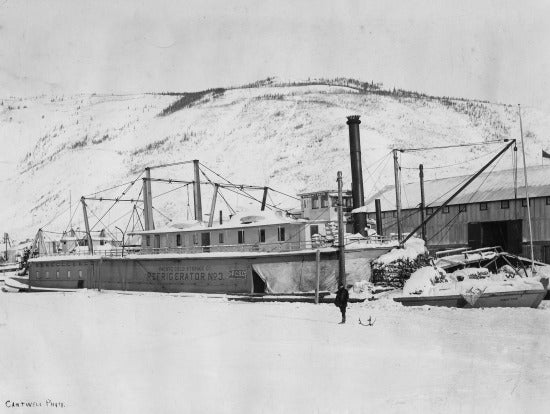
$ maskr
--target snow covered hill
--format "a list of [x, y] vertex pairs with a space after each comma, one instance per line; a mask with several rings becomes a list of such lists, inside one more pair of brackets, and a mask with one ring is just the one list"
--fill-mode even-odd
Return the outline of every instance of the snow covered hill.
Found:
[[[346, 188], [350, 186], [349, 148], [346, 115], [361, 114], [361, 132], [365, 190], [367, 195], [393, 180], [390, 149], [449, 145], [519, 137], [517, 107], [476, 101], [433, 97], [401, 91], [385, 91], [378, 85], [342, 79], [290, 83], [269, 79], [242, 87], [183, 94], [41, 96], [32, 98], [2, 98], [0, 109], [0, 186], [4, 199], [0, 214], [0, 229], [18, 238], [32, 237], [39, 227], [55, 231], [65, 230], [72, 215], [73, 225], [83, 227], [78, 201], [81, 196], [137, 179], [144, 167], [197, 158], [207, 166], [235, 183], [266, 185], [290, 194], [336, 187], [336, 172], [342, 169]], [[426, 169], [426, 179], [470, 172], [481, 166], [501, 145], [489, 145], [482, 147], [466, 147], [459, 149], [405, 153], [402, 157], [404, 181], [416, 180], [418, 164], [422, 162]], [[166, 223], [166, 215], [177, 222], [189, 218], [192, 201], [188, 203], [188, 188], [171, 184], [153, 183], [156, 223]], [[542, 110], [523, 108], [523, 121], [528, 164], [540, 164], [541, 148], [550, 149], [550, 118]], [[103, 225], [126, 227], [131, 207], [128, 203], [109, 210], [110, 204], [90, 202], [91, 218], [100, 217]], [[153, 170], [153, 177], [192, 180], [190, 165]], [[271, 201], [287, 208], [298, 207], [298, 201], [273, 193]], [[248, 208], [251, 201], [237, 200], [233, 193], [225, 192], [225, 198], [236, 209]], [[141, 179], [124, 197], [138, 198]], [[123, 186], [101, 194], [106, 197], [120, 196]], [[497, 169], [511, 168], [511, 156], [506, 156]], [[203, 190], [205, 211], [209, 208], [209, 188]], [[211, 180], [219, 179], [205, 169]]]

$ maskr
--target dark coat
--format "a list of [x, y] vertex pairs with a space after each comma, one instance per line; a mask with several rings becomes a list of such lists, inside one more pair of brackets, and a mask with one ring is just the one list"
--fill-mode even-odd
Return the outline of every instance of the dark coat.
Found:
[[344, 287], [340, 287], [342, 288], [339, 288], [336, 294], [336, 297], [334, 302], [336, 306], [341, 307], [347, 307], [349, 296], [348, 290]]

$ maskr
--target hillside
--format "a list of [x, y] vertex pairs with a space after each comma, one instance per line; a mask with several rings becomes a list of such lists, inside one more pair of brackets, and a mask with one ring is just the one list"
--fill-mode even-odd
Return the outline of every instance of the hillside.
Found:
[[[70, 222], [69, 204], [72, 199], [73, 225], [82, 227], [81, 210], [77, 203], [79, 196], [135, 180], [146, 166], [196, 159], [235, 183], [266, 185], [290, 194], [336, 187], [336, 172], [342, 169], [346, 188], [350, 186], [349, 150], [346, 115], [360, 114], [365, 190], [367, 195], [394, 180], [389, 150], [394, 147], [427, 147], [519, 137], [517, 107], [477, 101], [434, 97], [402, 91], [383, 90], [380, 85], [345, 80], [287, 83], [270, 79], [242, 87], [176, 94], [43, 96], [32, 98], [3, 98], [0, 106], [1, 188], [5, 201], [0, 212], [0, 230], [18, 238], [32, 237], [39, 227], [62, 232]], [[479, 168], [500, 146], [489, 146], [409, 153], [402, 156], [404, 181], [416, 180], [418, 163], [425, 163], [426, 179], [469, 172]], [[550, 117], [535, 108], [523, 108], [523, 121], [528, 164], [540, 164], [540, 148], [550, 149]], [[187, 189], [171, 184], [154, 183], [153, 195], [175, 190], [155, 200], [157, 224], [167, 221], [161, 213], [177, 222], [189, 218]], [[103, 220], [104, 225], [126, 227], [132, 205], [127, 203], [110, 210]], [[152, 171], [154, 177], [192, 180], [191, 169], [187, 165]], [[110, 203], [91, 203], [91, 221], [108, 210]], [[273, 194], [272, 201], [287, 208], [298, 207], [296, 200]], [[226, 199], [236, 209], [248, 209], [250, 201], [237, 201], [233, 194], [225, 192]], [[209, 209], [209, 188], [203, 191], [205, 212]], [[512, 166], [509, 155], [496, 168], [503, 169]], [[138, 198], [139, 181], [126, 197]], [[123, 186], [101, 195], [107, 197], [119, 195]]]

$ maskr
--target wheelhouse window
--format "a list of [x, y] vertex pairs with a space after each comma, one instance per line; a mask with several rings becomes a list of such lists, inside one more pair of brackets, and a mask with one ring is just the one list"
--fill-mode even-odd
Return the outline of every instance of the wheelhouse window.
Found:
[[302, 198], [302, 209], [306, 209], [307, 207], [307, 198]]
[[509, 200], [502, 200], [501, 203], [501, 209], [509, 209]]
[[244, 230], [239, 230], [238, 233], [238, 244], [244, 244], [245, 242], [245, 237]]
[[325, 208], [328, 207], [328, 194], [326, 194], [321, 196], [321, 208]]
[[265, 243], [265, 229], [260, 229], [259, 232], [259, 242], [261, 243]]
[[176, 246], [180, 246], [182, 245], [181, 236], [182, 235], [178, 234], [176, 236]]
[[283, 227], [278, 227], [278, 241], [285, 241], [285, 228]]
[[317, 196], [313, 196], [312, 199], [312, 209], [318, 209], [319, 207], [319, 197]]
[[487, 211], [488, 209], [488, 204], [484, 202], [483, 202], [481, 203], [480, 204], [480, 211]]

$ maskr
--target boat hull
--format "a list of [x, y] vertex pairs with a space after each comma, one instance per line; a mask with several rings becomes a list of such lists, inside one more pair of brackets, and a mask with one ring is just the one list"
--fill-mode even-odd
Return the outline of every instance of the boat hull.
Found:
[[[67, 256], [35, 258], [30, 261], [28, 284], [31, 290], [46, 289], [73, 290], [82, 288], [127, 291], [210, 293], [251, 293], [258, 292], [283, 293], [315, 290], [316, 278], [316, 250], [303, 250], [299, 251], [270, 253], [255, 252], [137, 255], [123, 257]], [[346, 253], [346, 271], [348, 283], [352, 284], [356, 281], [370, 279], [370, 263], [373, 259], [387, 252], [389, 248], [356, 249]], [[320, 290], [336, 291], [338, 276], [338, 250], [331, 248], [320, 249]]]
[[481, 295], [474, 301], [461, 295], [429, 296], [411, 296], [394, 298], [394, 301], [399, 302], [405, 306], [437, 306], [463, 308], [479, 308], [502, 307], [522, 307], [537, 308], [548, 292], [544, 289], [534, 289], [532, 290], [510, 291], [505, 292], [485, 293]]

